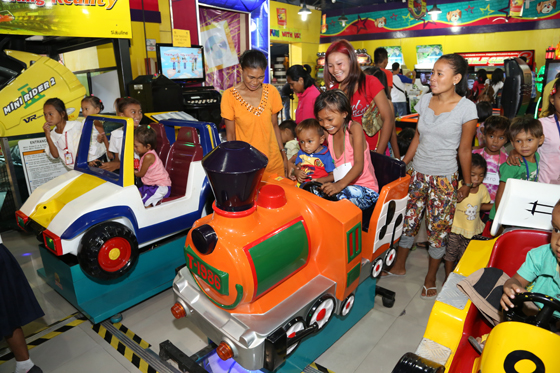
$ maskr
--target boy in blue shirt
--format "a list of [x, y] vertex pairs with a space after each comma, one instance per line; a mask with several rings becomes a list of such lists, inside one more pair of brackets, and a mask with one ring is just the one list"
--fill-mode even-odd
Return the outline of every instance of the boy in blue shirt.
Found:
[[292, 179], [296, 180], [300, 183], [313, 180], [322, 183], [335, 181], [332, 173], [334, 169], [334, 162], [330, 153], [328, 147], [322, 145], [325, 141], [326, 137], [323, 129], [316, 119], [312, 118], [303, 121], [298, 124], [296, 128], [296, 132], [299, 143], [300, 149], [298, 153], [293, 160], [296, 166]]
[[[514, 276], [506, 281], [503, 287], [503, 293], [500, 303], [503, 309], [507, 311], [509, 307], [515, 307], [510, 300], [515, 298], [516, 293], [522, 293], [526, 291], [545, 294], [560, 301], [560, 275], [559, 271], [560, 253], [560, 199], [554, 207], [552, 214], [552, 231], [550, 243], [533, 249], [527, 253], [526, 260]], [[555, 312], [555, 316], [560, 316]]]

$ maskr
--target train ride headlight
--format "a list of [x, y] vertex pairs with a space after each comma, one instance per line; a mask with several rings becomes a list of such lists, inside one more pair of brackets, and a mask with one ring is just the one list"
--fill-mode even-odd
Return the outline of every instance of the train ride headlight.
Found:
[[225, 361], [229, 359], [234, 357], [234, 353], [232, 349], [229, 345], [229, 344], [223, 341], [217, 346], [216, 352], [220, 358], [221, 359]]
[[196, 228], [192, 230], [192, 241], [197, 251], [204, 255], [211, 254], [215, 249], [218, 238], [217, 234], [211, 226], [206, 224]]

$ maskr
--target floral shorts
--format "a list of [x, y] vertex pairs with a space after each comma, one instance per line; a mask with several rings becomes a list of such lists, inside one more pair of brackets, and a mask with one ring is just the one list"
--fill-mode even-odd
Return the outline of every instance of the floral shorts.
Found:
[[[431, 248], [444, 248], [447, 242], [447, 238], [452, 226], [456, 203], [457, 189], [457, 173], [447, 176], [440, 176], [426, 175], [413, 170], [411, 181], [409, 187], [409, 197], [403, 231], [403, 236], [413, 237], [418, 234], [422, 217], [426, 214], [426, 221], [428, 240]], [[442, 249], [441, 255], [433, 256], [441, 258], [444, 252]]]

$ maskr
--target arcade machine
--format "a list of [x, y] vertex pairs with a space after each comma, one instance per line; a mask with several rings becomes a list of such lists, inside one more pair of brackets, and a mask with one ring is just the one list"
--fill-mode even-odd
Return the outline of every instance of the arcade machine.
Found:
[[317, 52], [316, 69], [316, 74], [317, 78], [316, 80], [318, 85], [323, 88], [324, 86], [324, 78], [325, 58], [325, 52], [319, 52], [318, 54]]
[[368, 54], [366, 49], [358, 49], [354, 52], [356, 52], [358, 62], [362, 70], [363, 70], [372, 65], [373, 61], [373, 60], [369, 54]]
[[517, 116], [525, 115], [526, 112], [531, 100], [532, 80], [532, 74], [530, 68], [524, 61], [519, 58], [513, 58], [504, 60], [504, 69], [506, 74], [506, 78], [503, 89], [502, 98], [502, 103], [503, 115], [509, 118], [510, 120]]
[[200, 121], [215, 123], [219, 127], [221, 123], [220, 107], [221, 97], [220, 93], [211, 86], [193, 86], [205, 83], [206, 79], [205, 69], [204, 52], [202, 46], [193, 45], [190, 47], [175, 47], [170, 44], [156, 44], [157, 62], [158, 72], [174, 82], [180, 85], [182, 90], [183, 110], [190, 115]]
[[415, 64], [416, 79], [411, 88], [407, 93], [409, 101], [409, 109], [411, 114], [396, 118], [397, 132], [400, 132], [400, 129], [405, 128], [416, 128], [418, 119], [418, 115], [414, 108], [423, 94], [429, 92], [430, 86], [429, 80], [432, 72], [433, 64]]

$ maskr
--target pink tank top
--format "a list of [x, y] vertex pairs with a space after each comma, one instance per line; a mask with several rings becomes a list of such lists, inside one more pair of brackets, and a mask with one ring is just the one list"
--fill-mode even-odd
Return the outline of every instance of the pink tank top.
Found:
[[[370, 149], [366, 141], [366, 148], [364, 152], [364, 166], [361, 175], [349, 185], [357, 185], [369, 188], [377, 192], [379, 192], [378, 182], [377, 181], [371, 160]], [[346, 129], [344, 152], [339, 158], [336, 158], [333, 143], [333, 136], [329, 134], [328, 141], [328, 147], [336, 167], [349, 162], [354, 166], [354, 159], [353, 148], [350, 141], [350, 134]]]
[[165, 169], [161, 160], [157, 154], [154, 150], [150, 150], [142, 156], [140, 160], [140, 164], [139, 169], [142, 169], [142, 164], [147, 154], [153, 154], [155, 157], [155, 161], [148, 169], [145, 175], [141, 179], [144, 185], [155, 186], [171, 186], [171, 181], [168, 173]]

